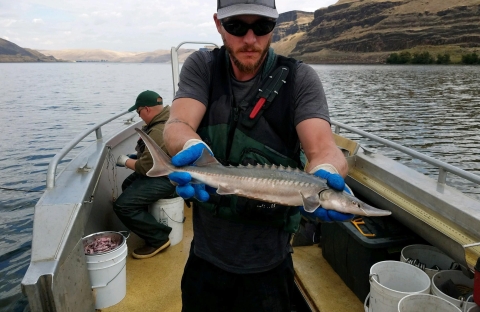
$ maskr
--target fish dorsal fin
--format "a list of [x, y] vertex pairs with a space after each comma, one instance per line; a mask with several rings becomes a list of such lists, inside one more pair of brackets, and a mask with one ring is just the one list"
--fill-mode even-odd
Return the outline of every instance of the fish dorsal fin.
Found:
[[302, 197], [302, 198], [304, 209], [304, 210], [308, 212], [312, 212], [314, 211], [321, 205], [320, 200], [318, 194], [315, 194], [311, 196], [305, 197], [303, 193], [301, 191], [300, 193]]
[[208, 166], [221, 165], [207, 150], [208, 149], [203, 149], [202, 153], [200, 157], [200, 158], [195, 161], [194, 165], [200, 167], [204, 166]]

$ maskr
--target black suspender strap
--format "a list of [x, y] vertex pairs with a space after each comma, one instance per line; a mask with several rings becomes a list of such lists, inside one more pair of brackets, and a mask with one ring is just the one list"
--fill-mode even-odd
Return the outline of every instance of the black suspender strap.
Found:
[[274, 71], [267, 79], [261, 87], [258, 92], [256, 99], [256, 103], [250, 113], [248, 119], [244, 119], [242, 123], [245, 127], [250, 128], [256, 123], [263, 113], [264, 109], [265, 111], [273, 101], [280, 89], [286, 82], [286, 78], [289, 72], [289, 68], [285, 66], [281, 66]]

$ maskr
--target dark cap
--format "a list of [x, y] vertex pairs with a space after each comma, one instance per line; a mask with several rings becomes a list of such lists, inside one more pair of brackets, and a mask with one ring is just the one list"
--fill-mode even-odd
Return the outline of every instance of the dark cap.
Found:
[[278, 14], [275, 3], [275, 0], [217, 0], [217, 18], [221, 20], [228, 17], [239, 15], [255, 15], [264, 16], [269, 18], [278, 19]]
[[130, 107], [128, 111], [132, 111], [136, 110], [140, 107], [162, 105], [163, 105], [163, 101], [160, 95], [157, 93], [153, 91], [148, 90], [143, 92], [138, 95], [134, 106]]

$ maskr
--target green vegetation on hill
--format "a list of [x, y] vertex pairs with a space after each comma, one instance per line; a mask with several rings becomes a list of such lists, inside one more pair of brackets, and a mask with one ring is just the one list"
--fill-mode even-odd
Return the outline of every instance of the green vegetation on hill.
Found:
[[[407, 51], [403, 51], [399, 53], [394, 53], [390, 54], [386, 60], [386, 64], [452, 64], [450, 54], [446, 53], [442, 54], [439, 53], [436, 58], [429, 53], [428, 51], [411, 53]], [[465, 64], [469, 65], [476, 64], [480, 64], [480, 59], [478, 55], [474, 52], [470, 54], [466, 54], [462, 55], [460, 62], [455, 62], [458, 64]]]
[[474, 52], [475, 53], [463, 55], [462, 58], [462, 63], [467, 64], [480, 64], [480, 59], [478, 55]]

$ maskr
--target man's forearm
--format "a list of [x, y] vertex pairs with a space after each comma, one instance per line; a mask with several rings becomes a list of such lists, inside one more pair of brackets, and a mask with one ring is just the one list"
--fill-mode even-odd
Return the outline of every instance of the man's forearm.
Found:
[[194, 99], [186, 98], [175, 99], [172, 104], [170, 116], [165, 126], [164, 133], [163, 132], [165, 145], [170, 155], [173, 156], [183, 149], [185, 143], [191, 139], [200, 139], [196, 131], [205, 113], [206, 109], [205, 105]]
[[138, 160], [132, 159], [128, 159], [125, 163], [125, 167], [129, 168], [130, 169], [135, 171], [135, 165], [137, 161]]
[[173, 156], [183, 149], [184, 145], [188, 140], [193, 139], [201, 139], [198, 135], [188, 123], [177, 119], [170, 119], [166, 124], [164, 132], [164, 139], [166, 147], [170, 155]]
[[309, 172], [318, 165], [325, 164], [329, 164], [333, 165], [340, 175], [344, 177], [348, 174], [348, 165], [344, 156], [340, 149], [336, 145], [332, 135], [330, 125], [326, 120], [314, 118], [301, 121], [296, 128], [300, 140], [308, 161], [306, 171]]
[[307, 167], [304, 171], [309, 172], [317, 166], [324, 164], [329, 164], [333, 165], [338, 172], [342, 177], [346, 177], [348, 173], [348, 164], [344, 156], [338, 148], [335, 150], [331, 150], [327, 152], [322, 155], [314, 155], [311, 160], [309, 160]]

